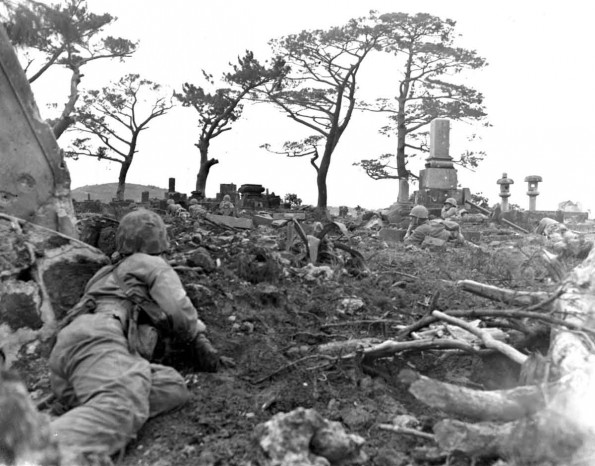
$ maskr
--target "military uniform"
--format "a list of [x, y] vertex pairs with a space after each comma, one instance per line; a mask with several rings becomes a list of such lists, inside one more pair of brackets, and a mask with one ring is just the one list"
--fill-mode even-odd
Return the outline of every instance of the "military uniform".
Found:
[[451, 232], [447, 230], [443, 222], [439, 220], [433, 220], [422, 224], [415, 228], [409, 237], [404, 241], [409, 244], [421, 245], [424, 240], [427, 236], [440, 239], [447, 241], [451, 238]]
[[[109, 460], [109, 456], [121, 449], [133, 438], [148, 418], [171, 410], [185, 403], [190, 396], [182, 376], [173, 368], [151, 363], [131, 348], [127, 336], [133, 302], [130, 293], [157, 304], [165, 317], [171, 331], [180, 339], [191, 344], [206, 329], [189, 299], [177, 274], [162, 257], [141, 252], [128, 254], [119, 264], [104, 267], [89, 281], [83, 300], [94, 303], [91, 311], [78, 316], [59, 332], [49, 360], [52, 388], [58, 400], [68, 411], [51, 423], [53, 433], [59, 443], [65, 466], [86, 464], [84, 458], [95, 455]], [[156, 228], [141, 223], [132, 226], [140, 234], [128, 236], [118, 228], [118, 249], [125, 254], [134, 251], [158, 252], [166, 244], [165, 229], [160, 219]], [[137, 220], [148, 212], [141, 209], [127, 215]], [[123, 219], [119, 227], [132, 225]], [[153, 219], [159, 216], [149, 211]]]

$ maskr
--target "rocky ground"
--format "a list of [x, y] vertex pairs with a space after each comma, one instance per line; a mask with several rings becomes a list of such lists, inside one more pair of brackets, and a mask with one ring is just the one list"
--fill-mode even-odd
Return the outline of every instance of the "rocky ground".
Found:
[[[124, 466], [141, 465], [250, 465], [265, 464], [257, 439], [258, 427], [277, 414], [290, 412], [301, 407], [314, 409], [327, 420], [340, 422], [347, 432], [364, 438], [359, 464], [380, 466], [493, 464], [496, 459], [476, 459], [441, 451], [432, 439], [432, 426], [446, 415], [419, 402], [409, 393], [403, 370], [407, 369], [450, 383], [486, 390], [516, 386], [519, 382], [519, 365], [494, 352], [471, 354], [453, 350], [403, 351], [383, 358], [365, 359], [361, 350], [398, 336], [401, 330], [433, 310], [500, 309], [507, 306], [462, 291], [455, 282], [467, 279], [517, 290], [553, 291], [556, 286], [539, 256], [545, 238], [534, 235], [519, 236], [511, 230], [485, 224], [474, 226], [483, 233], [479, 246], [448, 247], [435, 250], [408, 247], [401, 242], [387, 243], [378, 238], [380, 225], [352, 219], [337, 219], [348, 228], [334, 228], [326, 235], [317, 266], [308, 265], [308, 251], [290, 220], [285, 226], [261, 226], [252, 230], [242, 230], [211, 222], [176, 218], [168, 219], [173, 245], [169, 258], [177, 270], [203, 321], [207, 323], [211, 340], [221, 353], [236, 363], [216, 373], [194, 373], [178, 360], [175, 353], [163, 356], [165, 362], [176, 365], [185, 376], [194, 396], [189, 404], [179, 411], [150, 420], [117, 463]], [[527, 352], [547, 348], [547, 332], [536, 332], [529, 341], [501, 321], [492, 320], [489, 325], [502, 327], [510, 343]], [[30, 362], [25, 378], [30, 391], [37, 400], [47, 394], [48, 382], [43, 360], [35, 367]], [[431, 330], [436, 337], [454, 338], [453, 328], [433, 323]], [[418, 434], [399, 434], [379, 427], [388, 424], [405, 424]], [[306, 235], [317, 232], [312, 218], [299, 222]], [[400, 339], [407, 341], [422, 337], [427, 328]]]

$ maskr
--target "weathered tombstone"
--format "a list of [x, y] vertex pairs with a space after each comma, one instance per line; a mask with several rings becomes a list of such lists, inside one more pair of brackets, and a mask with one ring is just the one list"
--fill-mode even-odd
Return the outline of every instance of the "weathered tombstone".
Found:
[[70, 176], [61, 151], [48, 124], [41, 118], [29, 84], [3, 27], [0, 24], [0, 142], [0, 158], [2, 162], [0, 173], [0, 213], [11, 215], [71, 236], [76, 237], [74, 210], [70, 193]]

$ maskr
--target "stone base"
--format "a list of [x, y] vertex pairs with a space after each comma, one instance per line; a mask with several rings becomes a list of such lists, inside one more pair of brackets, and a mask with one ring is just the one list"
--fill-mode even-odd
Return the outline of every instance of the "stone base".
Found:
[[428, 210], [431, 216], [440, 217], [442, 208], [445, 200], [450, 197], [456, 198], [459, 207], [461, 206], [462, 196], [459, 190], [454, 189], [450, 190], [440, 189], [427, 189], [418, 191], [415, 194], [415, 204], [420, 204], [425, 206]]
[[420, 171], [419, 184], [420, 190], [431, 189], [457, 189], [457, 171], [453, 168], [427, 168]]

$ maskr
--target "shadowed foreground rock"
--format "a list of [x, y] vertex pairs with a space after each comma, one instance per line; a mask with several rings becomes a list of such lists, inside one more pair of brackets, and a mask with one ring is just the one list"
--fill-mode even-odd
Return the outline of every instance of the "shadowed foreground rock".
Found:
[[289, 413], [279, 413], [268, 421], [257, 426], [255, 434], [262, 458], [259, 464], [270, 466], [337, 466], [351, 464], [362, 464], [366, 459], [366, 455], [361, 449], [365, 440], [358, 435], [347, 434], [340, 423], [326, 420], [316, 411], [312, 409], [299, 408]]
[[60, 460], [57, 445], [52, 439], [50, 432], [49, 420], [46, 415], [39, 413], [31, 400], [24, 384], [14, 372], [3, 369], [3, 356], [0, 356], [0, 465], [11, 465], [60, 466]]
[[56, 321], [60, 320], [70, 308], [76, 304], [82, 295], [85, 285], [98, 269], [110, 261], [101, 251], [75, 239], [21, 219], [0, 213], [0, 345], [6, 353], [8, 366], [14, 362], [19, 351], [26, 343], [49, 336]]

